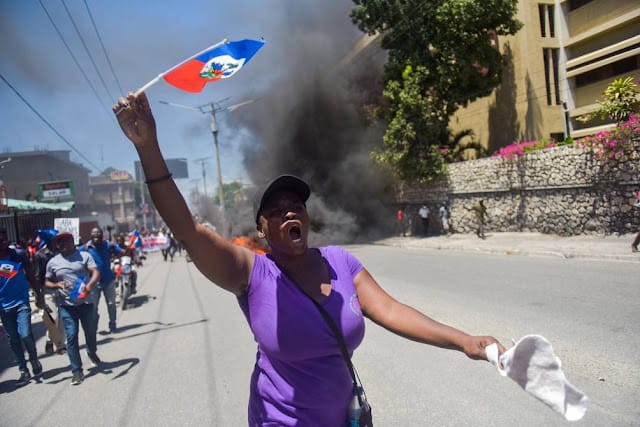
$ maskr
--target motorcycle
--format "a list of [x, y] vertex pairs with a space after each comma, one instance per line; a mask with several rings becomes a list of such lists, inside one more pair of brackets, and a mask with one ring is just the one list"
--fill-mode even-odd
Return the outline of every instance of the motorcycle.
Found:
[[127, 310], [127, 301], [130, 296], [136, 292], [135, 288], [136, 288], [137, 273], [133, 264], [131, 256], [122, 256], [118, 259], [115, 259], [113, 271], [115, 272], [118, 289], [120, 296], [120, 305], [122, 310]]

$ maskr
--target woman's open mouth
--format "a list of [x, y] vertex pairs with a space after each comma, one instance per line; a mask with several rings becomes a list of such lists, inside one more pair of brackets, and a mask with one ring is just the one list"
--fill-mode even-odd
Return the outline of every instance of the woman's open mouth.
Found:
[[300, 227], [296, 225], [295, 225], [290, 228], [289, 229], [289, 236], [291, 240], [295, 242], [300, 240], [302, 235]]

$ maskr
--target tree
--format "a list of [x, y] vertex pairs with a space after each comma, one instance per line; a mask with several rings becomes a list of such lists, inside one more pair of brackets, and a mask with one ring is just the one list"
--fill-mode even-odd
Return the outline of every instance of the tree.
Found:
[[[229, 183], [223, 183], [223, 189], [225, 205], [228, 206], [233, 206], [236, 202], [236, 198], [242, 195], [242, 183], [237, 181], [233, 181]], [[216, 194], [213, 198], [213, 204], [219, 204], [219, 196]]]
[[640, 112], [640, 101], [637, 86], [632, 77], [621, 77], [613, 80], [603, 93], [604, 100], [598, 101], [599, 107], [595, 110], [579, 118], [580, 121], [585, 122], [591, 121], [595, 118], [614, 120], [618, 125], [628, 120], [630, 114]]
[[389, 124], [381, 147], [372, 154], [375, 161], [388, 165], [400, 180], [425, 182], [444, 171], [445, 163], [440, 148], [447, 147], [453, 138], [448, 127], [450, 117], [459, 108], [480, 97], [489, 95], [500, 82], [504, 59], [497, 47], [497, 36], [515, 34], [522, 24], [514, 18], [517, 8], [517, 0], [440, 0], [436, 1], [410, 0], [399, 2], [388, 0], [353, 0], [356, 6], [350, 13], [353, 22], [362, 30], [371, 35], [381, 33], [381, 47], [389, 52], [384, 74], [384, 97], [387, 102], [382, 116]]
[[107, 167], [107, 168], [103, 170], [100, 174], [102, 176], [104, 176], [109, 177], [111, 173], [116, 171], [116, 169], [112, 167]]

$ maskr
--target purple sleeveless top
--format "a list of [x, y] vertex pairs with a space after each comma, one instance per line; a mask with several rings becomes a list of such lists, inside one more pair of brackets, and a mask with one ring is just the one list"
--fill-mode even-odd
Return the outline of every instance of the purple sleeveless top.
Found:
[[[256, 362], [251, 380], [248, 415], [250, 426], [327, 426], [336, 427], [348, 425], [347, 413], [352, 391], [352, 382], [349, 371], [341, 354], [338, 342], [316, 306], [294, 283], [281, 272], [269, 254], [256, 256], [247, 293], [237, 299], [248, 321], [258, 345]], [[357, 259], [340, 247], [331, 246], [318, 248], [327, 264], [331, 278], [332, 289], [330, 294], [321, 305], [331, 316], [343, 334], [349, 353], [353, 353], [364, 337], [364, 321], [355, 290], [353, 280], [363, 267]]]

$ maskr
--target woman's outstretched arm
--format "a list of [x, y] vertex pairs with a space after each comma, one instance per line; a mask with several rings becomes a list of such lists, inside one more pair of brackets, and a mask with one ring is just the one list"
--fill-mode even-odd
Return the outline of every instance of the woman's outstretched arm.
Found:
[[485, 348], [491, 344], [497, 343], [500, 355], [506, 350], [498, 340], [490, 336], [473, 336], [453, 327], [439, 322], [427, 316], [414, 308], [396, 300], [383, 290], [366, 269], [362, 269], [354, 279], [359, 302], [364, 315], [385, 328], [401, 336], [415, 341], [440, 347], [464, 352], [468, 357], [478, 360], [487, 360]]

